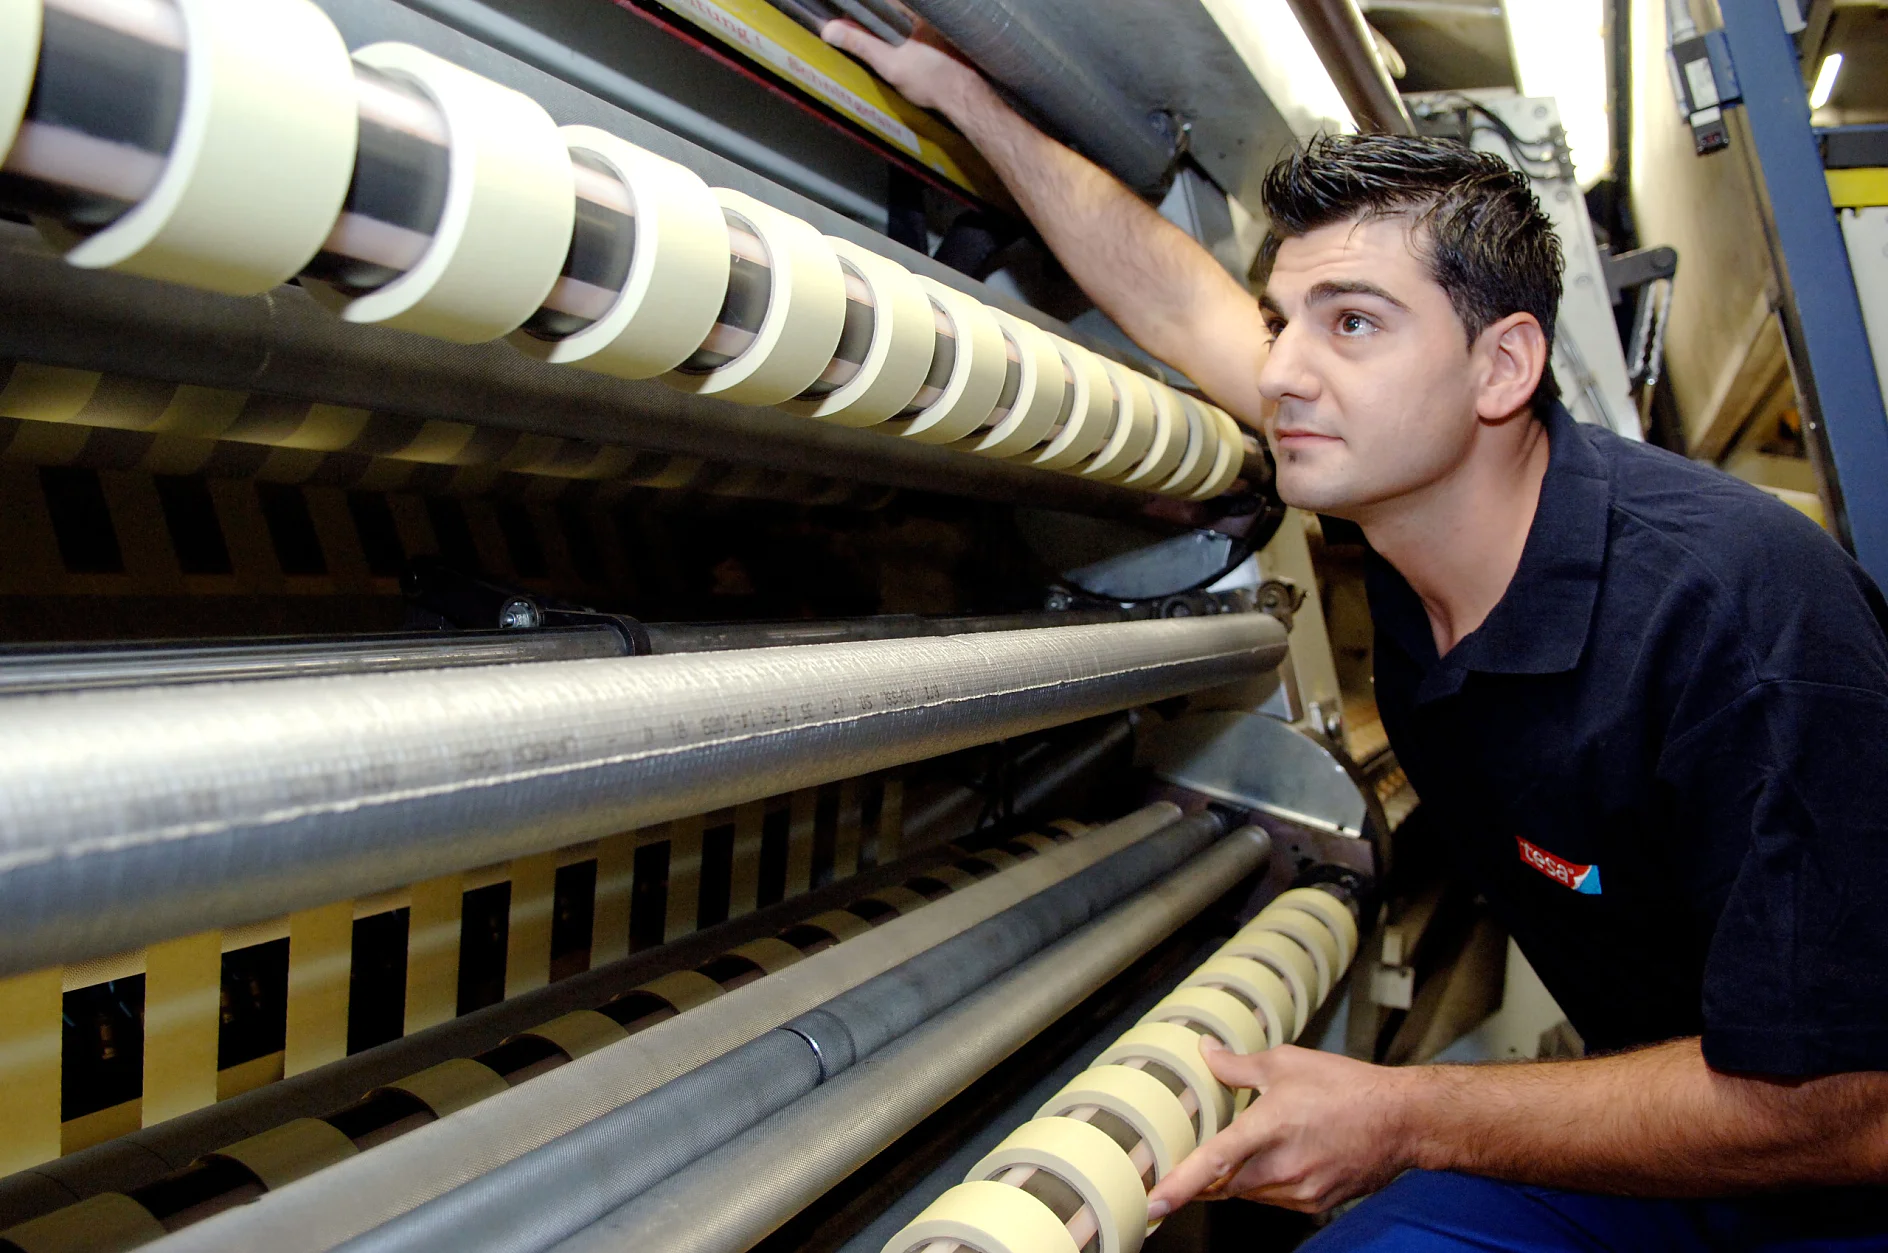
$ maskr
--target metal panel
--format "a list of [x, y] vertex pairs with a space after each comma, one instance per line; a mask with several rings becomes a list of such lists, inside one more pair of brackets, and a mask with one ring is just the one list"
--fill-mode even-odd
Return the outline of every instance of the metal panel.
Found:
[[1718, 7], [1744, 97], [1744, 107], [1729, 111], [1734, 136], [1751, 167], [1780, 292], [1779, 307], [1798, 397], [1831, 520], [1858, 560], [1879, 584], [1888, 581], [1888, 420], [1846, 250], [1824, 176], [1795, 49], [1773, 0], [1721, 0]]

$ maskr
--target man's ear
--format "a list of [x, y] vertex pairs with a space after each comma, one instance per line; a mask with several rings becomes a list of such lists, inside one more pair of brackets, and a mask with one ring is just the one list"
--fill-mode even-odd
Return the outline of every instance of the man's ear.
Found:
[[1476, 399], [1477, 416], [1483, 421], [1502, 422], [1527, 407], [1548, 364], [1549, 348], [1542, 327], [1532, 314], [1517, 311], [1487, 326], [1479, 336], [1473, 350], [1480, 378]]

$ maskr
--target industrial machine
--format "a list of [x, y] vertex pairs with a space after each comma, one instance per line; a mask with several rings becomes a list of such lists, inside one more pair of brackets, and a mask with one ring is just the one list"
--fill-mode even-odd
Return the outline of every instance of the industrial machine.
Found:
[[[818, 41], [823, 6], [700, 0], [493, 5], [457, 0], [0, 0], [0, 1055], [0, 1250], [790, 1248], [1139, 1250], [1152, 1182], [1243, 1106], [1200, 1062], [1203, 1035], [1244, 1050], [1343, 1036], [1346, 976], [1375, 919], [1400, 777], [1386, 751], [1353, 762], [1302, 519], [1277, 505], [1263, 446], [1076, 300], [964, 141]], [[1232, 6], [1181, 6], [1133, 63], [1059, 62], [1070, 46], [988, 4], [917, 6], [1048, 122], [1147, 193], [1240, 271], [1256, 241], [1240, 197], [1276, 151], [1382, 87], [1261, 54]], [[878, 0], [835, 9], [901, 38], [912, 15]], [[1308, 21], [1284, 33], [1342, 49], [1346, 29]]]

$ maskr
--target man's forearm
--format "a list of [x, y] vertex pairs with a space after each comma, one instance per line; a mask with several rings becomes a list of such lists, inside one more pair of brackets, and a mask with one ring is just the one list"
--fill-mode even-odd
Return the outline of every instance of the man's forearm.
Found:
[[1888, 1182], [1888, 1075], [1872, 1073], [1837, 1075], [1788, 1084], [1710, 1070], [1695, 1038], [1613, 1056], [1570, 1062], [1461, 1067], [1435, 1066], [1406, 1070], [1402, 1121], [1415, 1165], [1430, 1169], [1456, 1170], [1542, 1185], [1647, 1195], [1702, 1196], [1794, 1186]]
[[970, 78], [944, 104], [944, 111], [988, 160], [1064, 267], [1097, 305], [1152, 354], [1180, 365], [1187, 355], [1186, 325], [1202, 305], [1215, 298], [1251, 303], [1247, 294], [1198, 243], [1167, 221], [1107, 172], [1045, 135], [1011, 109], [982, 78]]

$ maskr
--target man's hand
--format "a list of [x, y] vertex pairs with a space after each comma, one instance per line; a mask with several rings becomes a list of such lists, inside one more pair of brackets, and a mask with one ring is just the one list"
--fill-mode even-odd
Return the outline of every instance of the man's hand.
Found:
[[962, 108], [968, 94], [986, 86], [978, 73], [957, 55], [930, 27], [920, 21], [907, 41], [899, 45], [888, 44], [849, 20], [839, 19], [826, 23], [820, 34], [826, 42], [858, 58], [913, 104], [949, 113]]
[[1211, 1199], [1238, 1196], [1306, 1212], [1318, 1212], [1383, 1186], [1413, 1164], [1404, 1117], [1405, 1072], [1290, 1045], [1255, 1054], [1235, 1054], [1209, 1038], [1202, 1041], [1202, 1056], [1218, 1078], [1230, 1086], [1256, 1089], [1258, 1094], [1232, 1125], [1200, 1146], [1155, 1188], [1150, 1197], [1150, 1219], [1156, 1219], [1197, 1196]]

